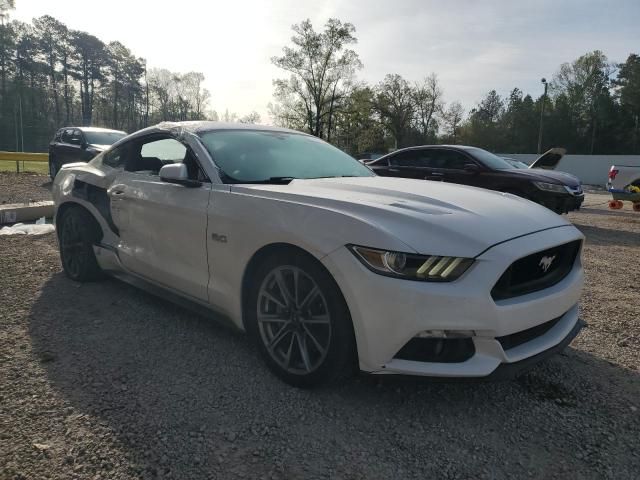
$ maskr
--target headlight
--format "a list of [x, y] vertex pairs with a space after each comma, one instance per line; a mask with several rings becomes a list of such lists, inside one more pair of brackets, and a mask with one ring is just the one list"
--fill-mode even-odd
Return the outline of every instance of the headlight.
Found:
[[470, 258], [427, 255], [423, 255], [381, 250], [352, 245], [348, 247], [352, 252], [367, 268], [376, 273], [394, 277], [420, 281], [452, 281], [458, 278], [470, 267], [474, 260]]
[[538, 189], [551, 192], [560, 193], [565, 193], [567, 192], [566, 188], [562, 185], [543, 182], [532, 182]]

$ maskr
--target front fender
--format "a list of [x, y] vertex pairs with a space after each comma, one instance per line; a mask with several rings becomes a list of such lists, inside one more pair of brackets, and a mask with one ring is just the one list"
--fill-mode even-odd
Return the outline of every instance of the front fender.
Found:
[[274, 244], [285, 244], [300, 248], [319, 260], [349, 243], [373, 246], [380, 248], [399, 251], [413, 251], [410, 247], [392, 235], [365, 221], [342, 211], [277, 199], [234, 193], [225, 188], [213, 187], [208, 216], [207, 248], [210, 274], [209, 301], [220, 307], [242, 329], [242, 307], [241, 302], [244, 271], [252, 258], [263, 247]]

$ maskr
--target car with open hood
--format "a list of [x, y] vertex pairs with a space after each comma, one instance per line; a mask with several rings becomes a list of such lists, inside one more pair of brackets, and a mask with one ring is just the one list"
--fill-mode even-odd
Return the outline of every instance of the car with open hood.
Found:
[[87, 162], [113, 144], [127, 135], [124, 131], [93, 127], [66, 127], [58, 130], [49, 145], [49, 171], [52, 181], [63, 164], [82, 161]]
[[329, 381], [359, 370], [376, 374], [406, 374], [445, 377], [480, 377], [513, 375], [565, 347], [582, 328], [577, 308], [583, 281], [581, 258], [583, 235], [566, 220], [543, 207], [513, 195], [449, 183], [381, 177], [345, 153], [315, 137], [295, 131], [263, 126], [204, 122], [161, 123], [128, 136], [89, 162], [64, 165], [54, 181], [55, 218], [64, 272], [75, 281], [93, 281], [108, 274], [210, 315], [213, 311], [236, 328], [248, 332], [267, 365], [277, 376], [294, 385], [307, 386]]
[[565, 213], [580, 208], [584, 198], [581, 182], [576, 176], [553, 170], [564, 154], [564, 150], [557, 148], [551, 149], [536, 160], [529, 168], [525, 169], [513, 165], [506, 160], [485, 150], [475, 147], [451, 145], [430, 145], [404, 148], [367, 163], [378, 175], [441, 181], [475, 186], [514, 194], [545, 206], [558, 213]]

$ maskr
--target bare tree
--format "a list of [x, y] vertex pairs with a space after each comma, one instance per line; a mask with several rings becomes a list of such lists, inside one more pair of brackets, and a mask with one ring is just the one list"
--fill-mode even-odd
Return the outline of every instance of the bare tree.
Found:
[[255, 111], [252, 111], [252, 112], [242, 117], [238, 120], [240, 123], [249, 124], [259, 124], [261, 121], [261, 117], [259, 113]]
[[413, 90], [413, 100], [415, 108], [416, 119], [423, 138], [425, 140], [429, 137], [434, 117], [443, 112], [444, 103], [442, 99], [443, 95], [443, 91], [440, 85], [436, 74], [432, 73], [421, 82], [416, 84]]
[[453, 144], [456, 144], [457, 142], [458, 131], [464, 117], [464, 110], [460, 102], [454, 100], [449, 106], [443, 114], [443, 117], [446, 127], [447, 134], [449, 135]]
[[376, 88], [376, 92], [374, 100], [374, 108], [377, 112], [383, 125], [390, 132], [394, 139], [396, 148], [403, 146], [403, 141], [409, 130], [414, 114], [415, 110], [412, 90], [409, 84], [404, 78], [397, 74], [387, 74], [385, 78]]
[[357, 53], [345, 46], [356, 43], [355, 28], [351, 23], [342, 23], [339, 19], [332, 18], [327, 21], [324, 32], [316, 32], [308, 19], [292, 27], [295, 34], [292, 38], [293, 47], [285, 46], [281, 57], [272, 57], [272, 63], [291, 74], [289, 79], [274, 80], [276, 98], [279, 102], [294, 101], [297, 105], [293, 111], [299, 113], [309, 133], [322, 138], [327, 133], [339, 98], [342, 94], [342, 85], [349, 82], [356, 70], [362, 67]]

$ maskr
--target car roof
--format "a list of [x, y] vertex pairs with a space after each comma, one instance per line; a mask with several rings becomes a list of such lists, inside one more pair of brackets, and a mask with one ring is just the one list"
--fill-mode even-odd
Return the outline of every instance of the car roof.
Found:
[[180, 137], [186, 133], [195, 134], [212, 131], [235, 130], [260, 131], [289, 133], [308, 136], [306, 133], [294, 130], [270, 126], [250, 124], [209, 121], [184, 121], [182, 122], [163, 122], [137, 131], [126, 137], [125, 141], [148, 135], [159, 133], [168, 133]]
[[67, 126], [59, 129], [59, 131], [69, 129], [77, 129], [83, 132], [106, 132], [121, 133], [126, 134], [126, 132], [119, 130], [110, 129], [97, 127], [75, 126]]
[[225, 130], [246, 130], [271, 131], [288, 133], [305, 134], [302, 132], [283, 128], [264, 125], [224, 122], [212, 121], [185, 121], [181, 122], [163, 122], [151, 128], [156, 128], [164, 130], [180, 129], [186, 131], [194, 133], [199, 133], [208, 131]]
[[436, 145], [423, 145], [406, 147], [395, 150], [384, 155], [376, 159], [371, 161], [368, 165], [372, 165], [378, 162], [383, 161], [388, 158], [400, 152], [407, 151], [427, 149], [442, 148], [458, 150], [464, 150], [471, 149], [476, 147], [460, 145], [438, 144]]

